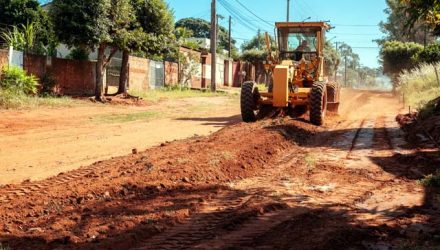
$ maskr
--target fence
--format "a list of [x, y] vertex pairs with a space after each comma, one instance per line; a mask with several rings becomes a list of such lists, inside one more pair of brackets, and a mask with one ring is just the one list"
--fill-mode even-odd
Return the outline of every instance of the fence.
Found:
[[[92, 61], [79, 61], [67, 59], [26, 54], [23, 61], [23, 55], [20, 51], [12, 51], [0, 50], [0, 66], [9, 64], [24, 65], [26, 70], [40, 79], [51, 77], [57, 82], [59, 94], [74, 95], [92, 95], [95, 87], [96, 73], [96, 63]], [[128, 83], [128, 89], [138, 91], [146, 91], [167, 86], [173, 86], [185, 80], [185, 70], [182, 63], [154, 61], [148, 59], [131, 56], [129, 58]], [[239, 87], [246, 80], [255, 80], [255, 68], [251, 63], [233, 62], [227, 58], [217, 57], [217, 86], [230, 86]], [[208, 53], [204, 53], [186, 48], [180, 50], [191, 56], [191, 67], [195, 69], [190, 78], [185, 83], [192, 88], [208, 88], [211, 83], [211, 55]], [[106, 70], [104, 86], [119, 86], [121, 63], [121, 58], [117, 56], [112, 59]]]

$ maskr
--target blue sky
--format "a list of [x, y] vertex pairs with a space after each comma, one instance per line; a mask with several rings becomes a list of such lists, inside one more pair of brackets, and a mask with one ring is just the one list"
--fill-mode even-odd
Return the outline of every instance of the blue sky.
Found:
[[[378, 61], [379, 49], [376, 43], [372, 41], [383, 36], [377, 24], [382, 20], [386, 20], [387, 16], [383, 11], [386, 7], [385, 0], [291, 0], [290, 16], [292, 21], [301, 21], [310, 17], [312, 21], [319, 20], [329, 21], [335, 28], [327, 34], [327, 38], [335, 42], [344, 42], [353, 47], [354, 51], [360, 55], [361, 60], [361, 64], [371, 67], [375, 67], [379, 66]], [[232, 6], [233, 15], [232, 36], [240, 43], [256, 35], [258, 29], [271, 31], [273, 35], [273, 28], [269, 25], [277, 21], [286, 21], [286, 14], [287, 0], [218, 0], [218, 13], [226, 17], [230, 15], [228, 11], [221, 3]], [[209, 20], [210, 16], [210, 4], [211, 0], [166, 0], [171, 8], [173, 9], [176, 20], [187, 17], [197, 17]], [[220, 24], [227, 28], [227, 17], [224, 20], [220, 20]], [[256, 15], [255, 16], [239, 4], [240, 2]], [[237, 16], [241, 16], [242, 20], [238, 20]], [[257, 16], [264, 20], [264, 22], [256, 17]]]

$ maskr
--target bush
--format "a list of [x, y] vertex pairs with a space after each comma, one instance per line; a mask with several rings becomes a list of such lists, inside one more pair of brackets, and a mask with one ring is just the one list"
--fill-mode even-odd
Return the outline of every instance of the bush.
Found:
[[388, 41], [383, 44], [380, 53], [381, 57], [383, 61], [384, 73], [389, 75], [393, 77], [397, 74], [401, 73], [404, 70], [408, 70], [414, 68], [417, 64], [417, 55], [423, 50], [423, 46], [419, 44], [411, 42]]
[[240, 57], [240, 59], [248, 62], [255, 63], [262, 63], [262, 62], [267, 60], [267, 52], [266, 52], [262, 50], [258, 50], [252, 49], [253, 50], [248, 50], [244, 51]]
[[32, 94], [36, 94], [37, 90], [38, 82], [36, 77], [32, 75], [27, 75], [23, 69], [13, 66], [8, 67], [4, 67], [1, 72], [0, 79], [0, 89], [11, 93], [31, 95]]
[[80, 60], [85, 61], [89, 60], [89, 52], [87, 49], [81, 48], [73, 48], [70, 53], [70, 54], [66, 56], [67, 59]]
[[440, 44], [439, 42], [428, 45], [423, 51], [421, 51], [417, 56], [417, 61], [421, 62], [430, 63], [435, 63], [440, 62]]

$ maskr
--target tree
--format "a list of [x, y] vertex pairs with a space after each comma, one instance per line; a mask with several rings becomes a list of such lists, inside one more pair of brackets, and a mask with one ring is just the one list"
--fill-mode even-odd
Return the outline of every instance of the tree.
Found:
[[123, 54], [118, 93], [126, 93], [129, 55], [134, 52], [146, 57], [161, 59], [165, 56], [169, 56], [175, 52], [174, 19], [173, 14], [170, 10], [168, 5], [162, 0], [129, 0], [133, 8], [135, 17], [128, 29], [127, 35], [129, 38], [120, 43]]
[[336, 49], [330, 42], [326, 41], [324, 48], [324, 71], [325, 75], [329, 76], [333, 76], [338, 67], [338, 66], [340, 62], [340, 55]]
[[[199, 38], [210, 38], [210, 34], [211, 26], [210, 22], [199, 18], [184, 18], [175, 23], [175, 28], [183, 27], [193, 32], [194, 37]], [[229, 48], [229, 43], [228, 30], [225, 28], [219, 25], [218, 40], [218, 50], [221, 51]], [[232, 53], [237, 50], [235, 46], [236, 41], [233, 39], [231, 39], [232, 47]]]
[[[250, 40], [246, 42], [245, 41], [241, 47], [242, 51], [251, 50], [266, 50], [266, 40], [265, 35], [264, 33], [260, 33], [255, 36]], [[276, 50], [275, 41], [273, 37], [269, 35], [272, 50]]]
[[[53, 0], [50, 12], [54, 21], [56, 34], [61, 41], [71, 47], [78, 47], [87, 48], [93, 51], [96, 47], [98, 51], [98, 57], [96, 65], [96, 79], [95, 96], [96, 100], [103, 101], [103, 75], [108, 64], [112, 57], [123, 43], [128, 43], [131, 37], [127, 29], [134, 19], [132, 7], [129, 0]], [[106, 48], [111, 48], [109, 55], [106, 55]]]
[[383, 44], [380, 53], [380, 55], [383, 62], [383, 67], [384, 73], [392, 79], [393, 83], [393, 90], [399, 85], [397, 79], [399, 74], [404, 70], [411, 69], [417, 65], [417, 55], [422, 52], [423, 46], [419, 44], [410, 42], [409, 43], [405, 43], [397, 41], [388, 41]]
[[419, 20], [410, 25], [411, 32], [407, 26], [407, 21], [408, 19], [406, 14], [405, 5], [401, 0], [386, 0], [388, 7], [384, 11], [388, 16], [387, 21], [379, 23], [382, 32], [387, 36], [377, 41], [379, 44], [383, 44], [385, 41], [389, 41], [393, 40], [405, 42], [413, 42], [422, 44], [431, 42], [435, 41], [435, 37], [428, 33], [423, 22]]
[[[0, 33], [14, 33], [14, 29], [22, 29], [23, 26], [31, 26], [35, 34], [34, 40], [31, 48], [29, 48], [29, 52], [41, 54], [46, 54], [50, 55], [53, 54], [57, 43], [54, 34], [52, 24], [47, 14], [40, 6], [37, 0], [0, 0]], [[5, 42], [5, 40], [0, 37], [0, 42]]]
[[429, 29], [432, 33], [432, 34], [436, 36], [440, 35], [440, 0], [400, 0], [404, 4], [403, 8], [406, 14], [407, 21], [405, 22], [407, 30], [412, 30], [415, 24], [420, 21], [428, 25]]

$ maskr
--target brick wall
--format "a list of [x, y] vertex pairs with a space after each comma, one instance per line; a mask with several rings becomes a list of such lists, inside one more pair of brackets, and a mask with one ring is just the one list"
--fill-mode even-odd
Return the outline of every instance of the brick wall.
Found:
[[148, 59], [130, 56], [129, 59], [129, 81], [128, 85], [130, 90], [143, 91], [145, 91], [149, 89], [149, 84], [150, 64]]
[[8, 51], [6, 50], [0, 50], [0, 69], [4, 68], [3, 67], [3, 66], [7, 66], [8, 64]]
[[173, 62], [169, 62], [165, 61], [165, 85], [170, 86], [174, 86], [178, 84], [178, 64]]
[[56, 89], [57, 92], [64, 95], [93, 95], [95, 87], [95, 79], [96, 75], [95, 73], [96, 63], [88, 61], [81, 61], [57, 58], [53, 58], [44, 56], [32, 55], [29, 54], [25, 56], [25, 68], [27, 72], [33, 74], [41, 80], [46, 76], [49, 76], [53, 78], [57, 84]]

